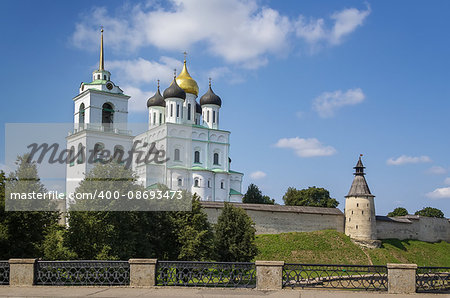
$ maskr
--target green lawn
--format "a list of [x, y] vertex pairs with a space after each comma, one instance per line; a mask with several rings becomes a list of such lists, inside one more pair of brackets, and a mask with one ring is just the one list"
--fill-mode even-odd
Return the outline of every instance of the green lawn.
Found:
[[333, 264], [357, 264], [366, 265], [370, 264], [369, 257], [374, 265], [384, 265], [387, 263], [415, 263], [421, 266], [450, 266], [450, 243], [445, 242], [433, 243], [429, 243], [413, 240], [383, 240], [382, 248], [374, 249], [363, 249], [351, 242], [350, 238], [341, 233], [331, 230], [323, 230], [325, 231], [307, 232], [298, 232], [267, 235], [257, 235], [256, 242], [259, 249], [259, 254], [254, 258], [257, 260], [284, 260], [285, 262], [300, 263]]

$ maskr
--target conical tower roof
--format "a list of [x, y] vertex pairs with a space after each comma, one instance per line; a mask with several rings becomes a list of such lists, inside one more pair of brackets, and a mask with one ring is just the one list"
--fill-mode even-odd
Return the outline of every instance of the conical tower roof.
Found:
[[355, 177], [352, 184], [350, 189], [349, 192], [346, 197], [356, 197], [360, 196], [369, 197], [375, 197], [371, 193], [368, 185], [366, 180], [364, 176], [365, 175], [364, 170], [364, 166], [361, 159], [362, 154], [358, 160], [357, 164], [354, 168], [355, 170], [355, 174], [354, 172]]

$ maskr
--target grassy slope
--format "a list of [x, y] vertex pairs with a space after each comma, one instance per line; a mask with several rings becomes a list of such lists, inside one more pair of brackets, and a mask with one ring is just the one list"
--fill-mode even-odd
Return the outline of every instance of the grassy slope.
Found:
[[259, 255], [254, 259], [263, 260], [283, 260], [287, 262], [330, 264], [369, 264], [369, 259], [367, 253], [374, 265], [390, 263], [415, 263], [421, 266], [450, 266], [450, 243], [445, 242], [435, 243], [429, 243], [413, 240], [384, 240], [381, 248], [375, 249], [362, 249], [350, 241], [349, 237], [335, 231], [329, 230], [321, 231], [297, 233], [287, 233], [271, 235], [258, 235], [256, 241], [259, 251]]

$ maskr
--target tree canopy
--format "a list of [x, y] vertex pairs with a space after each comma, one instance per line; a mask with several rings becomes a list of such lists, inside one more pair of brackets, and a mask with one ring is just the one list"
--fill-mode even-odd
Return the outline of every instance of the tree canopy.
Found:
[[427, 217], [444, 218], [444, 213], [439, 209], [431, 207], [426, 207], [422, 209], [415, 212], [415, 215], [423, 216]]
[[393, 211], [388, 213], [387, 215], [388, 217], [403, 216], [408, 215], [408, 213], [407, 209], [406, 209], [402, 207], [398, 207], [393, 210]]
[[314, 186], [306, 189], [297, 190], [297, 189], [293, 187], [289, 187], [285, 194], [283, 198], [285, 205], [294, 206], [302, 206], [325, 207], [335, 208], [340, 204], [336, 199], [330, 197], [329, 191], [323, 188], [318, 188]]
[[255, 242], [255, 230], [254, 225], [251, 219], [242, 208], [235, 207], [229, 203], [225, 203], [221, 213], [215, 226], [215, 250], [217, 261], [234, 262], [247, 262], [252, 260], [257, 255], [258, 251]]
[[252, 183], [248, 187], [247, 191], [244, 196], [242, 200], [243, 203], [265, 204], [269, 204], [273, 205], [275, 202], [275, 200], [270, 198], [269, 196], [263, 195], [260, 189], [256, 185]]

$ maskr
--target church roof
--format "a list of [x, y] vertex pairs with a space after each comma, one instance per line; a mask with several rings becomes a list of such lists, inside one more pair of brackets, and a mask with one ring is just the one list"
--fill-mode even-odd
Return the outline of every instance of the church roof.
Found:
[[359, 159], [355, 167], [354, 166], [355, 171], [354, 176], [355, 174], [355, 177], [352, 184], [350, 189], [349, 192], [346, 197], [363, 196], [375, 197], [371, 193], [369, 187], [365, 178], [364, 167], [360, 156]]
[[210, 81], [208, 90], [200, 99], [200, 104], [201, 106], [205, 105], [210, 104], [221, 106], [222, 103], [221, 98], [214, 93], [211, 87], [211, 83]]
[[163, 98], [165, 99], [170, 98], [177, 98], [186, 99], [186, 93], [177, 83], [176, 79], [175, 77], [171, 84], [168, 88], [164, 90], [163, 94]]
[[186, 59], [185, 58], [182, 70], [180, 74], [176, 79], [177, 83], [185, 92], [193, 94], [197, 96], [198, 96], [199, 88], [197, 83], [190, 75], [187, 69], [186, 63]]
[[151, 97], [148, 99], [147, 103], [147, 107], [156, 106], [165, 107], [166, 105], [165, 101], [160, 92], [159, 85], [158, 83], [158, 88], [156, 94]]

